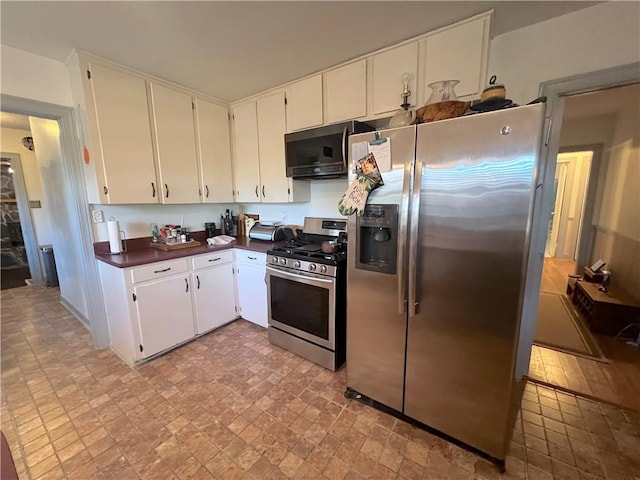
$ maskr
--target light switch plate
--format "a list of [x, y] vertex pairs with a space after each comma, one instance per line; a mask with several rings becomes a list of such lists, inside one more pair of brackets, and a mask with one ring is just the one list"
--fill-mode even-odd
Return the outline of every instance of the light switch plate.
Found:
[[100, 223], [104, 222], [104, 215], [102, 210], [93, 210], [92, 215], [93, 213], [93, 222], [96, 223]]

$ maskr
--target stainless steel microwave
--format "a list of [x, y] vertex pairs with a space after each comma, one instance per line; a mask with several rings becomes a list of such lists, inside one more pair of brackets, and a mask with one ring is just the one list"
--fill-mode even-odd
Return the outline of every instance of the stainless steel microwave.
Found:
[[301, 179], [313, 179], [342, 177], [348, 175], [348, 135], [372, 131], [375, 129], [367, 124], [355, 121], [343, 123], [297, 132], [285, 134], [286, 157], [286, 176]]

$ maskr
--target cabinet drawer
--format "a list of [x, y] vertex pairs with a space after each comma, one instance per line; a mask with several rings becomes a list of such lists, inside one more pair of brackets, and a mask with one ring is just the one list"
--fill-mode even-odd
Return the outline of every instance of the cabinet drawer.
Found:
[[187, 259], [180, 259], [173, 261], [154, 263], [150, 265], [142, 267], [138, 267], [131, 270], [132, 283], [138, 283], [159, 278], [165, 277], [176, 274], [186, 272], [187, 270]]
[[236, 249], [236, 257], [238, 262], [248, 263], [262, 266], [266, 265], [266, 254], [264, 253], [256, 252], [248, 250]]
[[192, 263], [192, 267], [194, 270], [226, 263], [233, 261], [233, 250], [223, 250], [225, 251], [220, 251], [203, 255], [196, 256], [191, 259]]

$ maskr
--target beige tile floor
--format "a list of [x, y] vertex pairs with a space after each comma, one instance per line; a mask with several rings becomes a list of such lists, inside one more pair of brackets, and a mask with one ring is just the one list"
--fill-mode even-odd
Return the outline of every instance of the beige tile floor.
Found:
[[468, 479], [518, 478], [539, 479], [640, 479], [640, 429], [636, 414], [528, 383], [507, 460], [507, 473], [501, 476], [490, 463], [431, 434], [344, 397], [345, 369], [335, 374], [269, 344], [264, 330], [240, 320], [134, 369], [126, 366], [109, 350], [94, 350], [86, 329], [57, 302], [58, 290], [41, 287], [23, 287], [2, 292], [2, 428], [9, 442], [21, 479], [145, 479], [278, 478], [341, 479], [345, 478]]

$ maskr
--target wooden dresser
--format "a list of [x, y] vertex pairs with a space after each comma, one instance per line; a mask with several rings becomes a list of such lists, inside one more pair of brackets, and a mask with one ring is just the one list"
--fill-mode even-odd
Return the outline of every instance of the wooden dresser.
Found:
[[631, 297], [623, 292], [612, 287], [607, 287], [608, 291], [604, 292], [599, 291], [600, 284], [581, 281], [576, 281], [574, 285], [572, 300], [577, 310], [586, 320], [590, 328], [594, 332], [610, 335], [615, 335], [623, 328], [632, 323], [640, 323], [640, 304]]

